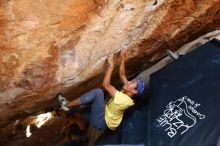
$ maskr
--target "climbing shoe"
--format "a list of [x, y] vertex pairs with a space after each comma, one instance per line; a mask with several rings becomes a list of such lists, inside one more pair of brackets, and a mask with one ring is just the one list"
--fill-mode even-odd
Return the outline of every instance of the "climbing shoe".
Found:
[[70, 102], [60, 93], [59, 92], [56, 96], [57, 99], [59, 104], [64, 111], [69, 111], [69, 109], [66, 105]]

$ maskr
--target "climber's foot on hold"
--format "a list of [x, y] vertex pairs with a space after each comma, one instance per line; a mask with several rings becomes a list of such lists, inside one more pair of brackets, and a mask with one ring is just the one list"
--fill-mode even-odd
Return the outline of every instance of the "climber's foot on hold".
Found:
[[56, 96], [56, 100], [57, 99], [59, 104], [64, 111], [69, 111], [69, 107], [68, 109], [67, 104], [70, 102], [60, 93], [59, 92]]

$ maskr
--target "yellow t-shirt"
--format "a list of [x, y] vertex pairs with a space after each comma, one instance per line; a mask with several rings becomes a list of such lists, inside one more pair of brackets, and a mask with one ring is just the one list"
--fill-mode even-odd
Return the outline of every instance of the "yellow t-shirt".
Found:
[[131, 106], [134, 105], [134, 102], [130, 97], [123, 93], [116, 90], [115, 97], [110, 99], [107, 103], [105, 109], [105, 120], [107, 125], [110, 129], [114, 130], [118, 127], [122, 120], [125, 109], [126, 109]]

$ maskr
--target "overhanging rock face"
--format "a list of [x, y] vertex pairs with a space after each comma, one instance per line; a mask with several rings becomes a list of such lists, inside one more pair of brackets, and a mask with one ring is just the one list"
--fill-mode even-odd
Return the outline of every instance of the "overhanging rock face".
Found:
[[73, 97], [78, 95], [87, 90], [100, 85], [103, 74], [105, 70], [105, 61], [106, 57], [110, 52], [117, 53], [121, 47], [128, 47], [127, 57], [129, 61], [127, 63], [128, 75], [133, 75], [146, 68], [153, 63], [164, 57], [166, 49], [176, 49], [182, 45], [206, 33], [220, 28], [220, 1], [216, 0], [154, 0], [132, 1], [126, 0], [122, 1], [114, 0], [109, 1], [99, 0], [68, 0], [64, 1], [56, 0], [35, 1], [29, 0], [12, 1], [2, 0], [0, 4], [0, 110], [0, 127], [19, 117], [36, 112], [50, 106], [54, 103], [54, 97], [57, 92], [66, 92], [73, 91]]

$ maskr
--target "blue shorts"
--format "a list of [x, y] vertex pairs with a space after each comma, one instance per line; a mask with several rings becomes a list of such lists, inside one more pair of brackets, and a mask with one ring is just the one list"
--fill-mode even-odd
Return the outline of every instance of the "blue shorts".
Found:
[[95, 128], [102, 129], [106, 129], [107, 127], [105, 119], [105, 108], [104, 95], [103, 90], [98, 88], [90, 91], [84, 94], [80, 97], [80, 103], [83, 104], [91, 104], [91, 110], [87, 110], [82, 113], [84, 118], [92, 124]]

